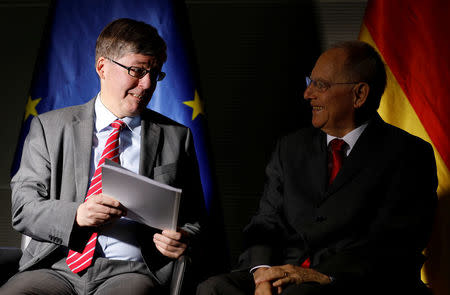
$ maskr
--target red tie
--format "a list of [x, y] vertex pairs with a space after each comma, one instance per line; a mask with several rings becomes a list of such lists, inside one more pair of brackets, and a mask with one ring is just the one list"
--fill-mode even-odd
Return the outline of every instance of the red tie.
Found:
[[[329, 162], [329, 184], [331, 184], [335, 178], [342, 165], [344, 157], [344, 150], [346, 145], [345, 141], [341, 139], [335, 138], [330, 143], [331, 150]], [[310, 267], [311, 263], [310, 258], [308, 257], [302, 262], [301, 267], [308, 268]]]
[[329, 144], [331, 148], [331, 150], [329, 162], [329, 184], [331, 184], [334, 180], [340, 169], [343, 163], [343, 160], [345, 156], [344, 154], [344, 150], [346, 146], [346, 142], [345, 141], [341, 139], [335, 138]]
[[[102, 192], [102, 176], [101, 170], [106, 158], [110, 159], [115, 162], [119, 163], [119, 132], [126, 124], [120, 120], [115, 120], [111, 125], [113, 130], [108, 137], [103, 152], [91, 181], [89, 189], [85, 198], [85, 203], [91, 196], [99, 194]], [[82, 253], [71, 250], [70, 249], [66, 262], [73, 273], [77, 273], [85, 269], [91, 265], [97, 239], [97, 234], [95, 231], [89, 239]]]

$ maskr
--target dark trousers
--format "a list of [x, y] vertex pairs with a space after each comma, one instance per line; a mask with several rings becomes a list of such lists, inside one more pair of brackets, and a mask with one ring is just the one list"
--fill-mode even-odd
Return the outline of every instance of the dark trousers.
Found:
[[[229, 273], [211, 277], [200, 284], [197, 289], [197, 295], [254, 295], [255, 287], [252, 274], [247, 271], [236, 271]], [[290, 285], [285, 287], [282, 293], [284, 295], [314, 295], [337, 294], [333, 286], [305, 283], [300, 285]], [[272, 294], [277, 294], [275, 290]]]
[[[305, 283], [298, 285], [292, 285], [286, 286], [281, 294], [286, 295], [334, 295], [338, 294], [355, 295], [377, 295], [381, 294], [386, 295], [397, 295], [401, 294], [416, 295], [432, 295], [431, 290], [426, 287], [423, 283], [410, 282], [406, 283], [393, 277], [385, 276], [372, 281], [363, 280], [341, 283], [337, 282], [327, 285], [321, 285], [313, 283]], [[211, 277], [200, 284], [197, 289], [197, 295], [254, 295], [255, 287], [252, 275], [247, 271], [238, 271]], [[277, 294], [275, 289], [272, 294]]]
[[25, 271], [17, 274], [0, 288], [0, 295], [7, 294], [66, 295], [95, 294], [99, 295], [118, 294], [124, 294], [128, 295], [135, 294], [163, 294], [161, 286], [151, 276], [145, 264], [140, 262], [126, 261], [110, 260], [103, 258], [97, 258], [91, 266], [85, 271], [81, 275], [72, 273], [65, 262], [65, 258], [54, 264], [49, 268]]

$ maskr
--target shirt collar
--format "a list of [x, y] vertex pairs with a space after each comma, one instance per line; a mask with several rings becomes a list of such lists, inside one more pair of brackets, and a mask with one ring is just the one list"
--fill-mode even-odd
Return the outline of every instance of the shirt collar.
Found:
[[[96, 133], [108, 127], [111, 123], [118, 118], [110, 111], [106, 107], [103, 103], [102, 104], [100, 93], [98, 93], [95, 103], [95, 123]], [[132, 117], [125, 117], [120, 120], [125, 122], [128, 129], [129, 129], [133, 132], [136, 127], [140, 126], [140, 115]]]
[[[358, 139], [367, 126], [368, 124], [369, 123], [364, 123], [350, 132], [345, 135], [344, 137], [340, 138], [346, 142], [348, 146], [347, 155], [348, 155], [356, 143]], [[330, 141], [339, 137], [337, 137], [327, 134], [327, 146], [329, 145]]]

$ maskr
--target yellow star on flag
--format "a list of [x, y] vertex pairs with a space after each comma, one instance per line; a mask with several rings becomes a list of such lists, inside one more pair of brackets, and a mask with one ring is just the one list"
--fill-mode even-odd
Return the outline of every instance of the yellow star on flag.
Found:
[[203, 103], [202, 101], [201, 101], [197, 91], [195, 91], [194, 98], [194, 100], [182, 102], [187, 105], [193, 109], [192, 118], [193, 121], [199, 114], [203, 114], [204, 116]]
[[25, 111], [24, 121], [26, 121], [30, 115], [37, 116], [38, 114], [36, 110], [36, 107], [42, 98], [32, 99], [31, 100], [31, 96], [29, 96], [28, 101], [26, 106]]

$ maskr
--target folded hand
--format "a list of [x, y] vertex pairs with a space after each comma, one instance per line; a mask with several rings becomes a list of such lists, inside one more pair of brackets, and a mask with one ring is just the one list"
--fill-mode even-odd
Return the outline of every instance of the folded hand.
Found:
[[277, 288], [279, 295], [281, 292], [283, 286], [290, 284], [300, 284], [306, 282], [316, 282], [322, 284], [329, 284], [331, 281], [329, 277], [313, 269], [309, 268], [304, 268], [299, 266], [289, 265], [284, 265], [280, 266], [276, 266], [268, 268], [262, 268], [257, 270], [254, 274], [255, 284], [257, 285], [264, 282], [272, 282], [272, 286]]

